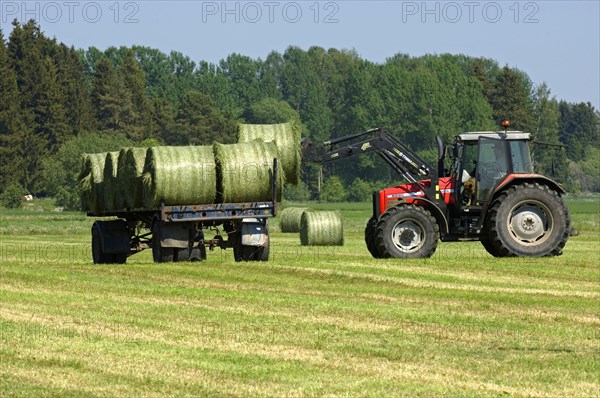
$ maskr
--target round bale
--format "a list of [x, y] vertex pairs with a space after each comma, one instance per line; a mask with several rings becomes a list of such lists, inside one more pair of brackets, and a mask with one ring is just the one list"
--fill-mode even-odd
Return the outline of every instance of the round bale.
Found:
[[[273, 159], [278, 158], [277, 146], [270, 142], [252, 141], [252, 142], [233, 144], [214, 144], [215, 159], [217, 164], [217, 181], [218, 201], [225, 203], [234, 203], [267, 201], [272, 199], [272, 189], [274, 173], [273, 166]], [[280, 201], [284, 178], [279, 165], [278, 168], [278, 199]]]
[[342, 246], [344, 242], [343, 226], [341, 214], [335, 211], [307, 211], [302, 214], [301, 218], [300, 237], [302, 246]]
[[147, 148], [123, 148], [119, 154], [119, 163], [118, 178], [126, 188], [122, 194], [123, 202], [123, 206], [129, 209], [135, 209], [143, 206], [142, 194], [143, 190], [143, 181], [142, 179]]
[[149, 208], [159, 208], [162, 202], [166, 205], [180, 205], [209, 204], [214, 203], [216, 195], [216, 182], [215, 163], [212, 146], [158, 146], [147, 149], [143, 174], [143, 204]]
[[248, 142], [256, 140], [260, 140], [264, 142], [273, 142], [276, 144], [283, 172], [284, 172], [286, 182], [294, 185], [299, 182], [301, 171], [301, 143], [300, 130], [295, 123], [280, 123], [278, 124], [240, 124], [238, 135], [238, 142]]
[[82, 169], [79, 177], [79, 181], [81, 192], [81, 204], [82, 210], [94, 213], [101, 211], [103, 207], [103, 186], [104, 166], [107, 153], [96, 153], [94, 154], [84, 154], [82, 158]]
[[119, 151], [107, 153], [104, 167], [103, 186], [103, 210], [108, 211], [116, 209], [117, 205], [120, 201], [121, 192], [125, 189], [117, 178]]
[[312, 209], [308, 208], [289, 207], [282, 210], [280, 214], [280, 219], [279, 224], [281, 232], [288, 233], [296, 233], [300, 232], [301, 220], [302, 214], [307, 211], [312, 211]]

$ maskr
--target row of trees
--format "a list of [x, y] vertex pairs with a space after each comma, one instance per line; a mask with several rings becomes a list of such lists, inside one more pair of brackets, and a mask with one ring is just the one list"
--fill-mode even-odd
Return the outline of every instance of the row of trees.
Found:
[[[58, 152], [68, 142], [80, 143], [81, 149], [69, 147], [69, 153], [80, 150], [99, 139], [121, 144], [122, 138], [135, 145], [158, 143], [172, 145], [205, 144], [215, 141], [230, 142], [234, 141], [237, 122], [271, 123], [294, 119], [302, 123], [305, 135], [318, 142], [377, 126], [386, 127], [435, 165], [434, 137], [439, 134], [449, 142], [454, 134], [466, 131], [495, 129], [503, 118], [510, 118], [514, 128], [532, 132], [539, 141], [567, 144], [566, 150], [535, 150], [538, 170], [567, 184], [570, 189], [599, 191], [597, 175], [600, 131], [599, 114], [589, 103], [572, 104], [554, 99], [545, 83], [535, 87], [525, 72], [512, 68], [499, 66], [496, 61], [459, 55], [431, 55], [415, 58], [399, 53], [380, 65], [363, 59], [353, 51], [312, 47], [307, 51], [292, 46], [283, 53], [272, 52], [264, 60], [233, 53], [218, 63], [196, 62], [178, 52], [167, 54], [145, 47], [76, 50], [47, 37], [33, 20], [24, 24], [15, 23], [7, 41], [0, 35], [0, 192], [11, 182], [36, 195], [57, 195], [57, 187], [68, 181], [49, 181], [48, 175], [62, 162]], [[325, 170], [325, 178], [336, 174], [344, 186], [349, 188], [357, 177], [361, 182], [390, 184], [398, 178], [376, 157], [365, 156], [357, 161]], [[309, 167], [305, 171], [306, 191], [315, 198], [323, 187], [321, 170]]]

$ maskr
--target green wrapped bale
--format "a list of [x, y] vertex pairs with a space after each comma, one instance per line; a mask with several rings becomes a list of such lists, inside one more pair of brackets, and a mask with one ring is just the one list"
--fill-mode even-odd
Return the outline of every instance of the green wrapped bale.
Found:
[[121, 182], [117, 178], [118, 169], [119, 151], [107, 153], [104, 167], [103, 180], [103, 211], [109, 211], [117, 209], [120, 204], [122, 195], [124, 188]]
[[299, 182], [301, 171], [301, 143], [300, 130], [295, 123], [281, 123], [279, 124], [240, 124], [238, 135], [238, 142], [242, 143], [256, 140], [260, 140], [264, 142], [273, 142], [276, 144], [282, 168], [284, 172], [286, 183], [295, 185]]
[[83, 211], [94, 213], [102, 212], [103, 206], [103, 190], [104, 168], [107, 153], [97, 153], [95, 154], [84, 154], [82, 160], [82, 169], [79, 176], [79, 181], [81, 193], [81, 207]]
[[300, 232], [301, 220], [302, 214], [307, 211], [313, 211], [309, 208], [305, 208], [290, 207], [283, 209], [281, 213], [279, 214], [280, 218], [279, 224], [281, 232], [288, 233], [296, 233]]
[[342, 246], [344, 242], [343, 226], [341, 213], [333, 211], [312, 211], [308, 212], [304, 212], [301, 217], [300, 238], [302, 246]]
[[118, 179], [126, 188], [122, 193], [123, 207], [130, 209], [142, 208], [143, 204], [143, 173], [147, 148], [123, 148], [119, 154]]
[[215, 172], [216, 166], [212, 146], [186, 146], [174, 147], [161, 146], [149, 148], [146, 154], [143, 175], [143, 203], [146, 208], [159, 208], [162, 201], [166, 205], [177, 205], [210, 204], [215, 202], [217, 185]]
[[[218, 202], [233, 203], [267, 201], [272, 199], [272, 189], [274, 173], [273, 166], [273, 159], [278, 157], [277, 146], [270, 142], [252, 141], [252, 142], [233, 144], [224, 144], [214, 143], [215, 160], [217, 164], [217, 180]], [[278, 200], [280, 200], [284, 179], [281, 167], [278, 165]]]

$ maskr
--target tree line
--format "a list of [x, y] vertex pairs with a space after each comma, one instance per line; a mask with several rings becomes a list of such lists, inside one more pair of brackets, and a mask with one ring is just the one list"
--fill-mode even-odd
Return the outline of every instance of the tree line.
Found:
[[[77, 206], [75, 185], [79, 154], [83, 151], [109, 150], [122, 145], [173, 145], [208, 144], [215, 140], [226, 143], [235, 141], [237, 122], [272, 123], [293, 119], [301, 123], [304, 135], [317, 142], [375, 127], [385, 127], [435, 165], [434, 137], [438, 134], [448, 142], [460, 132], [497, 129], [502, 119], [511, 119], [513, 128], [533, 133], [537, 141], [567, 145], [563, 151], [537, 146], [534, 151], [537, 170], [558, 179], [571, 191], [600, 191], [599, 172], [600, 113], [589, 103], [570, 103], [556, 99], [545, 84], [535, 85], [525, 72], [490, 59], [448, 54], [413, 57], [398, 53], [382, 63], [369, 62], [351, 50], [289, 47], [283, 54], [273, 50], [264, 60], [234, 53], [217, 63], [197, 62], [178, 52], [164, 53], [156, 49], [140, 46], [100, 49], [75, 49], [46, 36], [34, 20], [21, 24], [15, 21], [8, 39], [0, 33], [0, 193], [12, 185], [38, 196], [54, 196], [71, 208]], [[305, 167], [302, 186], [289, 188], [288, 197], [365, 200], [371, 189], [396, 183], [398, 178], [377, 156], [363, 156], [355, 162], [332, 166], [323, 171], [313, 166]]]

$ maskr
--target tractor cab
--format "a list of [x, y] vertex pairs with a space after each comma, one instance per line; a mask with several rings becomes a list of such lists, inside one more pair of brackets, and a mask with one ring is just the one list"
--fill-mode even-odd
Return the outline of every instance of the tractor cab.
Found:
[[451, 174], [456, 182], [455, 190], [457, 197], [455, 202], [460, 206], [480, 206], [490, 202], [497, 187], [499, 186], [511, 176], [518, 174], [533, 174], [533, 168], [529, 148], [530, 134], [519, 131], [501, 131], [497, 132], [470, 132], [457, 135], [452, 148], [452, 165]]

